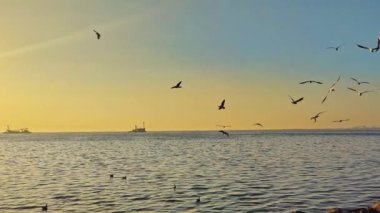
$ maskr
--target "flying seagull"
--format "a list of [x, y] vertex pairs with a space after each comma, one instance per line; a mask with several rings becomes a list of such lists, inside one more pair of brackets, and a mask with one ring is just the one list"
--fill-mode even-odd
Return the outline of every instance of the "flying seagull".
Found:
[[219, 110], [224, 109], [225, 109], [225, 105], [224, 107], [225, 103], [225, 99], [223, 99], [223, 101], [221, 103], [218, 107]]
[[229, 136], [229, 133], [225, 131], [222, 130], [218, 131], [227, 136]]
[[327, 111], [324, 111], [320, 112], [314, 116], [309, 119], [314, 120], [314, 122], [317, 122], [317, 120], [320, 116], [319, 115]]
[[368, 47], [358, 44], [357, 45], [359, 48], [366, 49], [370, 51], [371, 52], [377, 52], [379, 50], [380, 46], [380, 38], [379, 36], [377, 43], [377, 47], [373, 48]]
[[365, 81], [361, 82], [356, 79], [351, 77], [351, 79], [357, 83], [358, 85], [365, 84], [371, 84], [369, 82]]
[[332, 122], [339, 123], [346, 122], [350, 120], [351, 119], [341, 119], [339, 120], [335, 120]]
[[179, 82], [174, 86], [170, 88], [172, 89], [177, 89], [182, 88], [181, 83], [183, 82], [181, 81]]
[[361, 92], [355, 89], [348, 87], [347, 88], [352, 91], [357, 92], [358, 95], [361, 96], [366, 93], [373, 92], [375, 91], [363, 91]]
[[305, 97], [298, 98], [300, 99], [295, 100], [289, 95], [288, 95], [291, 100], [291, 103], [295, 105], [299, 102], [303, 100], [304, 98]]
[[100, 39], [101, 35], [100, 33], [95, 30], [93, 30], [95, 33], [97, 37], [97, 39]]
[[230, 127], [232, 126], [224, 125], [216, 125], [216, 126], [224, 128], [229, 127]]
[[256, 123], [252, 125], [263, 127], [264, 126], [260, 123]]
[[311, 80], [307, 80], [309, 81], [305, 81], [298, 83], [300, 84], [302, 84], [311, 83], [309, 84], [313, 83], [320, 84], [324, 84], [322, 82]]
[[341, 76], [338, 77], [338, 78], [332, 85], [329, 89], [327, 94], [324, 98], [321, 103], [324, 103], [329, 95], [333, 93], [335, 91], [335, 87], [336, 85], [340, 80]]
[[333, 46], [325, 48], [327, 49], [335, 49], [337, 52], [341, 47], [343, 45], [339, 45], [335, 47]]

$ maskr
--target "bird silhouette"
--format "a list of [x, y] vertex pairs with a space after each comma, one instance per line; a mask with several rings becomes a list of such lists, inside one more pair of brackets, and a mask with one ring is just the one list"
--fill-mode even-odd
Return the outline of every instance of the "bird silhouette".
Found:
[[336, 123], [340, 123], [349, 121], [351, 119], [341, 119], [339, 120], [335, 120], [332, 122]]
[[325, 48], [327, 49], [335, 49], [337, 52], [341, 47], [343, 45], [339, 45], [335, 47], [333, 46]]
[[170, 88], [172, 89], [177, 89], [182, 88], [181, 83], [183, 82], [181, 81], [179, 82], [174, 86]]
[[304, 81], [299, 83], [300, 84], [304, 84], [309, 83], [310, 84], [314, 83], [319, 84], [323, 84], [323, 83], [319, 81], [309, 80], [308, 81]]
[[229, 133], [225, 131], [222, 130], [218, 131], [227, 136], [229, 136]]
[[328, 92], [324, 98], [321, 103], [324, 103], [327, 99], [327, 97], [335, 91], [335, 87], [338, 82], [340, 81], [341, 77], [340, 75], [337, 80], [331, 85], [328, 91]]
[[357, 90], [353, 88], [347, 87], [347, 89], [348, 89], [355, 92], [360, 96], [361, 96], [366, 93], [373, 92], [375, 91], [362, 91], [362, 92]]
[[114, 178], [114, 175], [112, 174], [109, 175], [110, 178]]
[[224, 128], [230, 127], [232, 126], [224, 125], [216, 125], [216, 126]]
[[300, 99], [295, 100], [289, 95], [288, 95], [291, 100], [291, 103], [295, 105], [299, 103], [298, 102], [302, 101], [304, 98], [305, 97], [298, 98]]
[[379, 50], [380, 46], [380, 36], [377, 41], [377, 47], [372, 48], [368, 47], [358, 44], [356, 45], [360, 48], [369, 50], [369, 52], [374, 53], [372, 52], [377, 52]]
[[47, 211], [48, 209], [48, 204], [44, 204], [46, 205], [41, 207], [42, 211]]
[[96, 35], [98, 40], [100, 39], [101, 35], [100, 33], [95, 30], [92, 31], [94, 31]]
[[263, 127], [264, 126], [260, 123], [256, 123], [252, 125]]
[[321, 116], [319, 115], [323, 113], [327, 111], [323, 111], [316, 114], [316, 115], [311, 117], [311, 120], [314, 120], [314, 123], [318, 121], [316, 120]]
[[365, 84], [371, 84], [369, 82], [365, 81], [361, 82], [356, 79], [351, 77], [351, 79], [357, 83], [358, 85]]
[[225, 109], [225, 99], [223, 99], [223, 101], [221, 103], [218, 107], [219, 110], [224, 109]]

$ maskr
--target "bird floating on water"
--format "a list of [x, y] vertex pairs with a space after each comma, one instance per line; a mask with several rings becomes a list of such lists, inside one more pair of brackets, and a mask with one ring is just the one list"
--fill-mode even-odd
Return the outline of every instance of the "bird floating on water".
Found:
[[229, 133], [225, 131], [222, 130], [218, 131], [227, 136], [229, 136]]
[[356, 79], [351, 77], [351, 79], [357, 83], [358, 85], [365, 84], [371, 84], [369, 82], [365, 81], [363, 81], [361, 82]]
[[355, 92], [360, 96], [361, 96], [366, 93], [373, 92], [375, 91], [359, 91], [353, 88], [347, 87], [347, 89], [348, 89]]
[[196, 203], [200, 203], [200, 196], [199, 196], [196, 201]]
[[114, 178], [114, 175], [112, 174], [109, 175], [110, 178]]
[[121, 179], [126, 180], [127, 178], [127, 176], [123, 176], [122, 178], [121, 176]]
[[323, 111], [316, 114], [316, 115], [311, 117], [310, 119], [315, 121], [314, 122], [314, 123], [318, 121], [316, 120], [321, 116], [319, 115], [323, 113], [327, 111]]
[[372, 52], [377, 52], [379, 50], [380, 46], [380, 36], [377, 41], [377, 47], [373, 48], [368, 47], [358, 44], [356, 45], [360, 48], [369, 50], [369, 52], [374, 53]]
[[181, 81], [179, 82], [174, 86], [170, 88], [172, 89], [177, 89], [182, 88], [181, 83], [183, 82]]
[[299, 102], [303, 100], [304, 98], [305, 97], [298, 98], [300, 99], [295, 100], [289, 95], [288, 95], [291, 100], [291, 103], [295, 105]]
[[41, 207], [42, 211], [47, 211], [48, 209], [48, 204], [44, 204], [46, 205]]
[[98, 40], [100, 39], [101, 35], [100, 33], [95, 30], [92, 31], [94, 31], [96, 35]]
[[326, 96], [324, 98], [321, 103], [324, 103], [329, 95], [331, 94], [335, 91], [335, 87], [338, 82], [340, 81], [341, 77], [340, 75], [337, 80], [331, 85]]
[[224, 109], [225, 109], [225, 99], [223, 99], [223, 101], [221, 103], [218, 107], [219, 110]]
[[299, 83], [300, 84], [304, 84], [309, 83], [310, 84], [314, 83], [319, 84], [323, 84], [323, 83], [319, 81], [309, 80], [308, 81], [304, 81]]
[[176, 191], [176, 187], [177, 188], [175, 183], [173, 186], [173, 190]]

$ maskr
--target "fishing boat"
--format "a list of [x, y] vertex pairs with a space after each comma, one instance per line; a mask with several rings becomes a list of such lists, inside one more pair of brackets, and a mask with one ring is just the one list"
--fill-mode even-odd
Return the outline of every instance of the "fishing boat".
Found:
[[6, 134], [19, 134], [28, 133], [32, 133], [27, 129], [29, 128], [15, 129], [13, 130], [8, 127], [10, 126], [7, 126], [7, 130], [3, 133]]
[[136, 124], [135, 127], [133, 130], [130, 131], [135, 133], [140, 132], [146, 132], [145, 125], [144, 121], [143, 123], [143, 127], [142, 128], [137, 126]]

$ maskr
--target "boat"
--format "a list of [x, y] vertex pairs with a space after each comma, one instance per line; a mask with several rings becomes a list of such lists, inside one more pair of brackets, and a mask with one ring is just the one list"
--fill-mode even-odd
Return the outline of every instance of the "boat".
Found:
[[135, 124], [135, 128], [132, 130], [130, 131], [135, 133], [140, 132], [146, 132], [145, 125], [144, 121], [143, 123], [143, 127], [141, 128], [136, 125]]
[[13, 130], [8, 127], [10, 126], [7, 126], [7, 130], [3, 133], [6, 134], [18, 134], [27, 133], [31, 133], [28, 128], [16, 129]]

